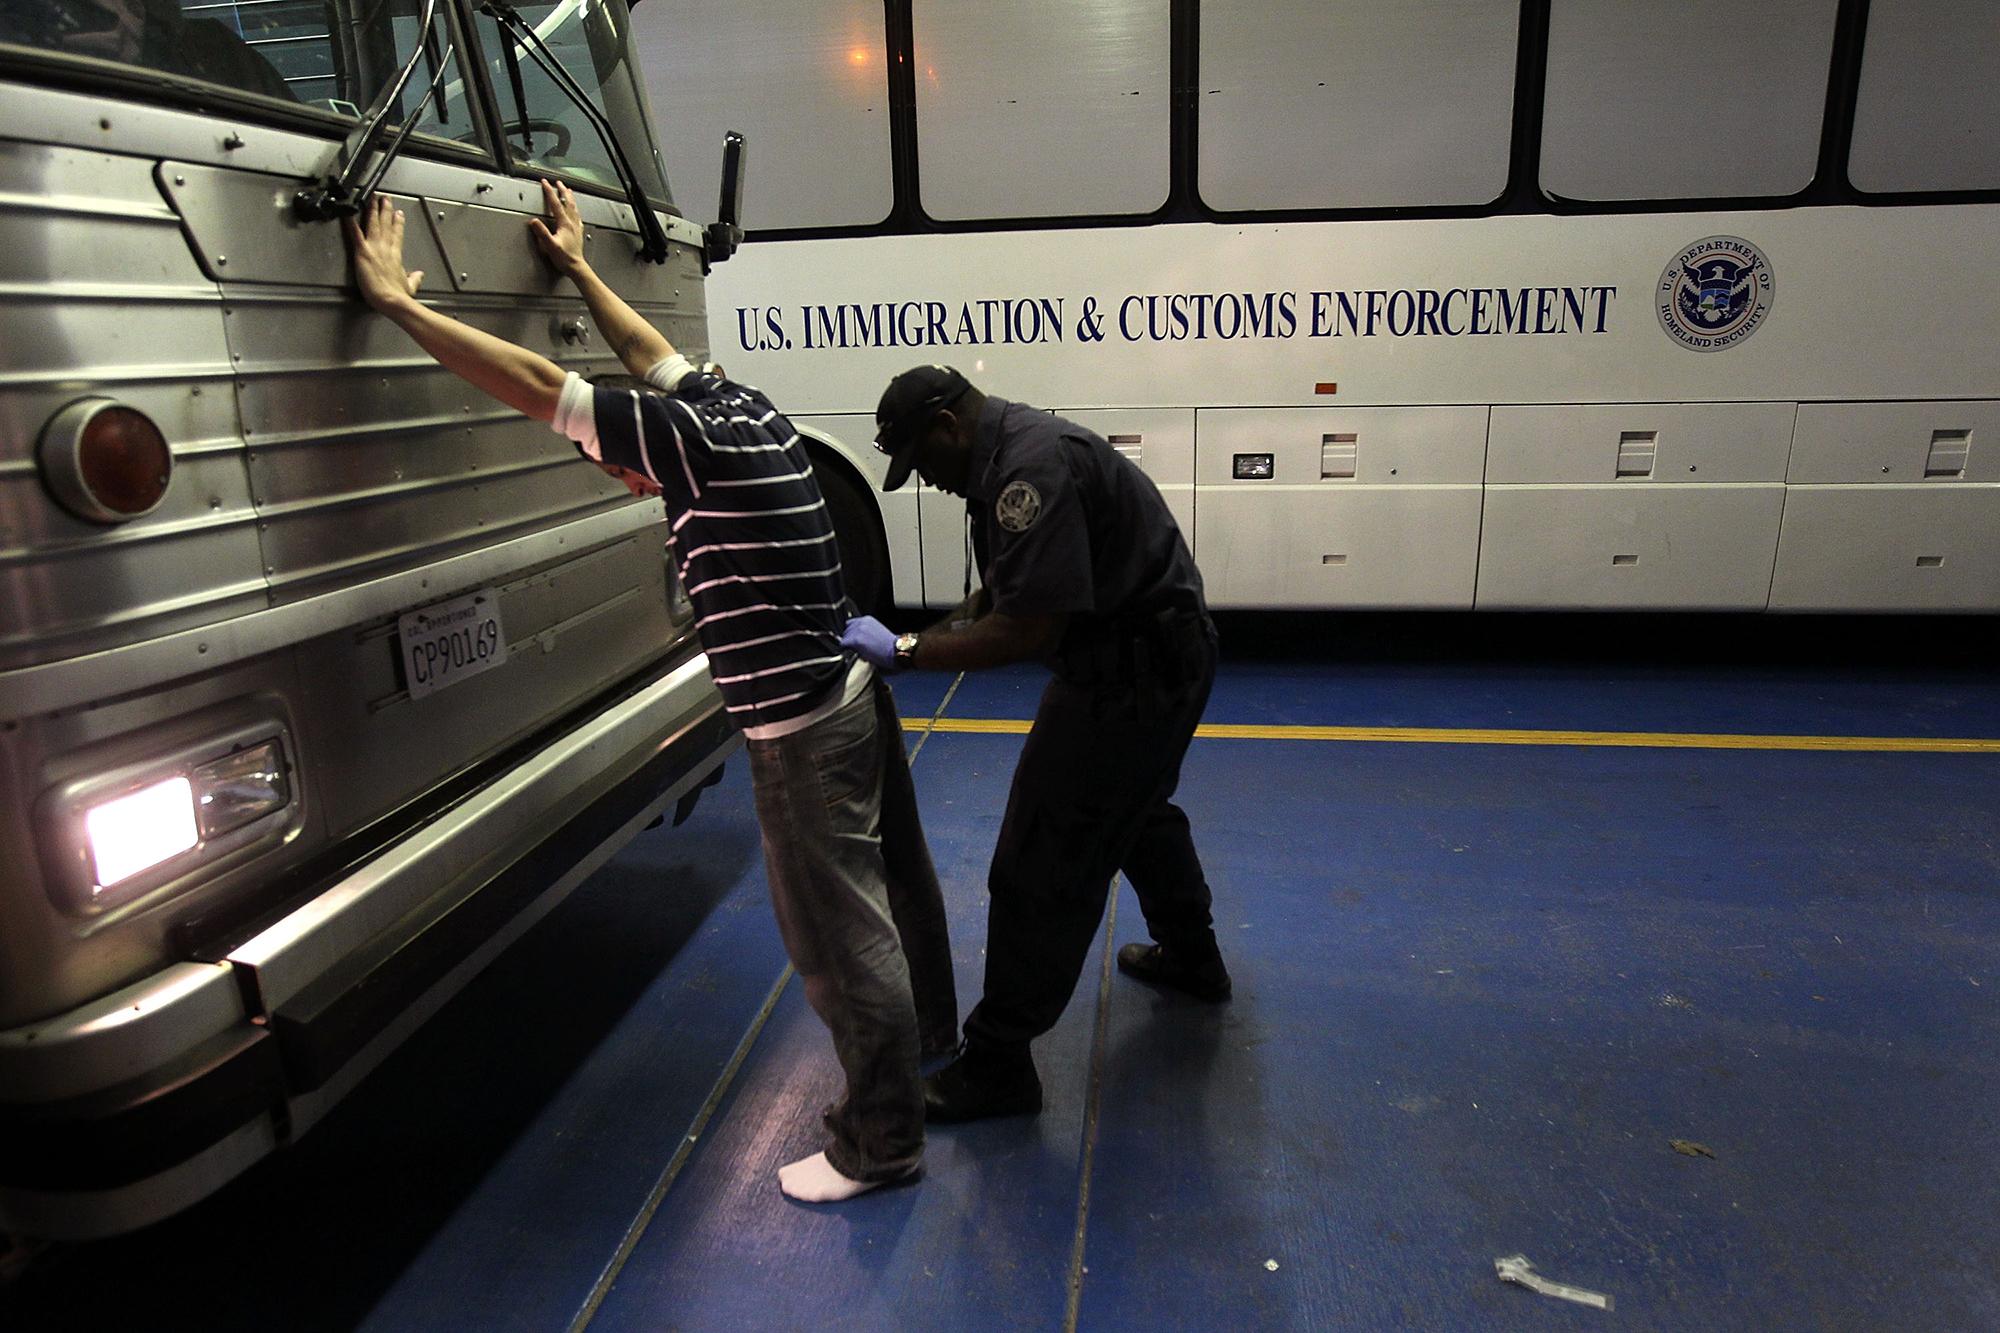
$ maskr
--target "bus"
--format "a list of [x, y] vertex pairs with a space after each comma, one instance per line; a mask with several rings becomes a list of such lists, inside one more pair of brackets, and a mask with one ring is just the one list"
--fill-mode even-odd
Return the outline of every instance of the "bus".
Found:
[[47, 1240], [97, 1237], [143, 1225], [189, 1205], [305, 1131], [428, 1014], [635, 833], [690, 802], [740, 741], [721, 708], [665, 552], [664, 513], [589, 467], [549, 431], [469, 389], [357, 300], [338, 221], [381, 190], [408, 213], [410, 262], [442, 309], [583, 372], [615, 367], [578, 298], [538, 258], [524, 222], [541, 211], [540, 178], [568, 180], [582, 202], [594, 265], [691, 356], [707, 354], [705, 272], [733, 248], [730, 220], [701, 228], [675, 210], [619, 2], [477, 7], [468, 0], [23, 0], [0, 9], [0, 839], [0, 1232]]
[[[1176, 515], [1218, 608], [1888, 612], [2000, 611], [2000, 99], [2000, 8], [1973, 0], [1396, 0], [1030, 0], [981, 6], [948, 0], [675, 0], [634, 11], [642, 67], [662, 122], [689, 132], [667, 144], [669, 168], [713, 170], [711, 142], [726, 124], [762, 145], [743, 254], [710, 288], [716, 351], [859, 475], [879, 480], [871, 412], [889, 377], [914, 363], [951, 363], [988, 391], [1058, 411], [1103, 436], [1153, 478]], [[954, 606], [970, 580], [960, 501], [917, 486], [869, 499], [878, 594], [904, 607]]]

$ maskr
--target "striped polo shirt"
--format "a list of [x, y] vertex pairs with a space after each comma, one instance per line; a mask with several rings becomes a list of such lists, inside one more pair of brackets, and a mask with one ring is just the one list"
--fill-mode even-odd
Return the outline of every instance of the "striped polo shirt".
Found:
[[661, 392], [592, 386], [571, 374], [551, 425], [593, 459], [638, 473], [660, 489], [670, 520], [670, 543], [718, 689], [733, 720], [753, 739], [788, 734], [829, 713], [866, 683], [865, 671], [853, 672], [839, 640], [847, 618], [835, 531], [798, 433], [760, 391], [694, 368], [677, 354], [651, 369], [645, 378]]

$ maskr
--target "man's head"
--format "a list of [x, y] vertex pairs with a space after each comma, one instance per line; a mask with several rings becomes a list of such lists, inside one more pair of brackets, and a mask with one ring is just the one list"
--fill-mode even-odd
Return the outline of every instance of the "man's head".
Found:
[[929, 485], [963, 496], [968, 482], [978, 409], [984, 398], [955, 368], [928, 364], [905, 371], [891, 380], [878, 403], [876, 447], [891, 458], [882, 489], [891, 492], [903, 485], [914, 468]]

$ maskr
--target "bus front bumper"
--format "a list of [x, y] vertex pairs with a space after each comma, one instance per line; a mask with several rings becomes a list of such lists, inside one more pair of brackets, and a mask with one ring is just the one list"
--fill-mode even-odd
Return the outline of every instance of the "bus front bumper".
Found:
[[661, 812], [705, 784], [740, 740], [716, 697], [703, 656], [697, 654], [566, 733], [320, 890], [297, 908], [213, 960], [179, 962], [85, 1007], [0, 1034], [0, 1230], [47, 1239], [88, 1240], [148, 1225], [208, 1195], [277, 1147], [299, 1136], [427, 1017]]

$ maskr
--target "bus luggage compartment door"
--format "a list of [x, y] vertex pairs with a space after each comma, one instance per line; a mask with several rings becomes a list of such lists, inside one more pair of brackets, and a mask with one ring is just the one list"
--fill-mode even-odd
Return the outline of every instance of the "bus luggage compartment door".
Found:
[[1771, 602], [1773, 610], [1892, 612], [1914, 610], [1952, 612], [2000, 610], [2000, 401], [1804, 404], [1800, 406]]
[[1502, 406], [1493, 408], [1479, 562], [1478, 606], [1482, 609], [1608, 609], [1763, 610], [1769, 598], [1795, 407], [1790, 403]]
[[1197, 554], [1211, 605], [1232, 608], [1472, 608], [1488, 411], [1484, 407], [1204, 408], [1197, 413], [1195, 522]]

